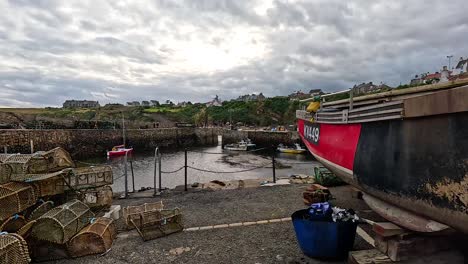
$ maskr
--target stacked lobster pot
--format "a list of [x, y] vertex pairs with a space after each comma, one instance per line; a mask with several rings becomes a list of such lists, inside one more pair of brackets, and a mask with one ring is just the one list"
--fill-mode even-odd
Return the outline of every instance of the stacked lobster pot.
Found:
[[97, 210], [110, 207], [112, 203], [113, 192], [110, 186], [113, 182], [112, 168], [109, 166], [94, 166], [90, 167], [73, 168], [64, 178], [65, 184], [65, 189], [67, 192], [67, 199], [79, 199], [85, 203], [90, 207]]
[[108, 166], [100, 166], [80, 168], [76, 167], [68, 152], [59, 147], [49, 151], [43, 151], [32, 154], [0, 154], [0, 263], [28, 263], [31, 255], [34, 260], [52, 260], [70, 256], [75, 257], [95, 253], [101, 253], [109, 250], [115, 237], [115, 226], [111, 219], [94, 218], [93, 210], [97, 210], [112, 205], [112, 190], [110, 186], [113, 182], [112, 169]]

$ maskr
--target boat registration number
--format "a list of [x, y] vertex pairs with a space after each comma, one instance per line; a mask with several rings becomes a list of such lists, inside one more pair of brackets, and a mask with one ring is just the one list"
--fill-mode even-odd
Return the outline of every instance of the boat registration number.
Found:
[[319, 143], [320, 135], [320, 124], [312, 123], [310, 124], [305, 124], [304, 129], [304, 137], [311, 142], [317, 145]]

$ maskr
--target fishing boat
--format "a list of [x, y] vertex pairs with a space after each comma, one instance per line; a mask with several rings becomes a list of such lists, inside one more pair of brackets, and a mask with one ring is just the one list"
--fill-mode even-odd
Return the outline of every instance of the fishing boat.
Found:
[[226, 144], [224, 148], [224, 149], [232, 151], [247, 151], [248, 147], [247, 148], [247, 144], [243, 143], [237, 143], [233, 144]]
[[295, 142], [294, 147], [283, 146], [285, 145], [281, 144], [277, 147], [277, 151], [282, 152], [280, 153], [297, 154], [302, 154], [308, 151], [306, 149], [301, 147], [300, 144], [296, 143]]
[[125, 156], [127, 152], [128, 154], [126, 155], [129, 155], [133, 153], [133, 148], [125, 148], [125, 145], [117, 145], [119, 146], [114, 146], [111, 151], [107, 151], [107, 157], [112, 157]]
[[349, 99], [334, 101], [327, 101], [330, 95], [322, 96], [311, 112], [300, 110], [296, 112], [300, 137], [308, 149], [317, 160], [343, 180], [361, 190], [372, 208], [386, 218], [411, 230], [426, 232], [440, 231], [450, 226], [468, 234], [468, 80], [447, 81], [442, 84], [428, 85], [402, 89], [394, 89], [386, 92], [354, 97], [352, 90], [345, 91], [351, 94]]
[[246, 151], [255, 148], [256, 146], [248, 137], [246, 140], [242, 139], [240, 142], [232, 144], [226, 144], [224, 147], [224, 149], [234, 151]]
[[133, 148], [127, 148], [125, 147], [126, 141], [125, 125], [125, 121], [123, 111], [122, 114], [122, 136], [123, 144], [121, 145], [114, 146], [111, 151], [107, 151], [107, 158], [123, 156], [132, 154], [133, 152]]

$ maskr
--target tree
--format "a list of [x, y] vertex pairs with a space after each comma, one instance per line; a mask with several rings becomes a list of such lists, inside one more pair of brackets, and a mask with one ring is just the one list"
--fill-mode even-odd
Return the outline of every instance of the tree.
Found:
[[209, 122], [213, 121], [211, 117], [206, 110], [206, 108], [202, 108], [198, 113], [194, 115], [194, 123], [198, 126], [207, 126]]

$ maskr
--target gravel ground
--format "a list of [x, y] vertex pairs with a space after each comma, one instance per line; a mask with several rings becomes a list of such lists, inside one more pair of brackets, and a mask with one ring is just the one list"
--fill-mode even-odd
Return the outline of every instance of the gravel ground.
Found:
[[[213, 230], [177, 233], [166, 237], [145, 242], [137, 235], [136, 231], [121, 232], [115, 241], [111, 251], [104, 256], [91, 256], [74, 259], [63, 260], [49, 263], [202, 263], [322, 263], [321, 261], [305, 257], [299, 249], [291, 222], [284, 222], [259, 225], [218, 229]], [[298, 184], [268, 187], [213, 191], [201, 191], [184, 193], [173, 191], [158, 198], [116, 200], [114, 204], [133, 205], [155, 201], [162, 199], [167, 207], [178, 207], [182, 209], [185, 227], [191, 227], [261, 220], [267, 219], [289, 217], [294, 211], [304, 208], [301, 195], [306, 186]], [[363, 201], [352, 197], [351, 190], [349, 186], [331, 188], [332, 194], [337, 198], [332, 203], [343, 208], [353, 208], [362, 216], [375, 220], [380, 220], [377, 216], [369, 210]], [[356, 250], [372, 248], [362, 238], [356, 236], [354, 248]], [[183, 247], [186, 251], [174, 255], [174, 249]], [[332, 262], [328, 261], [325, 263], [345, 263], [345, 261]]]

